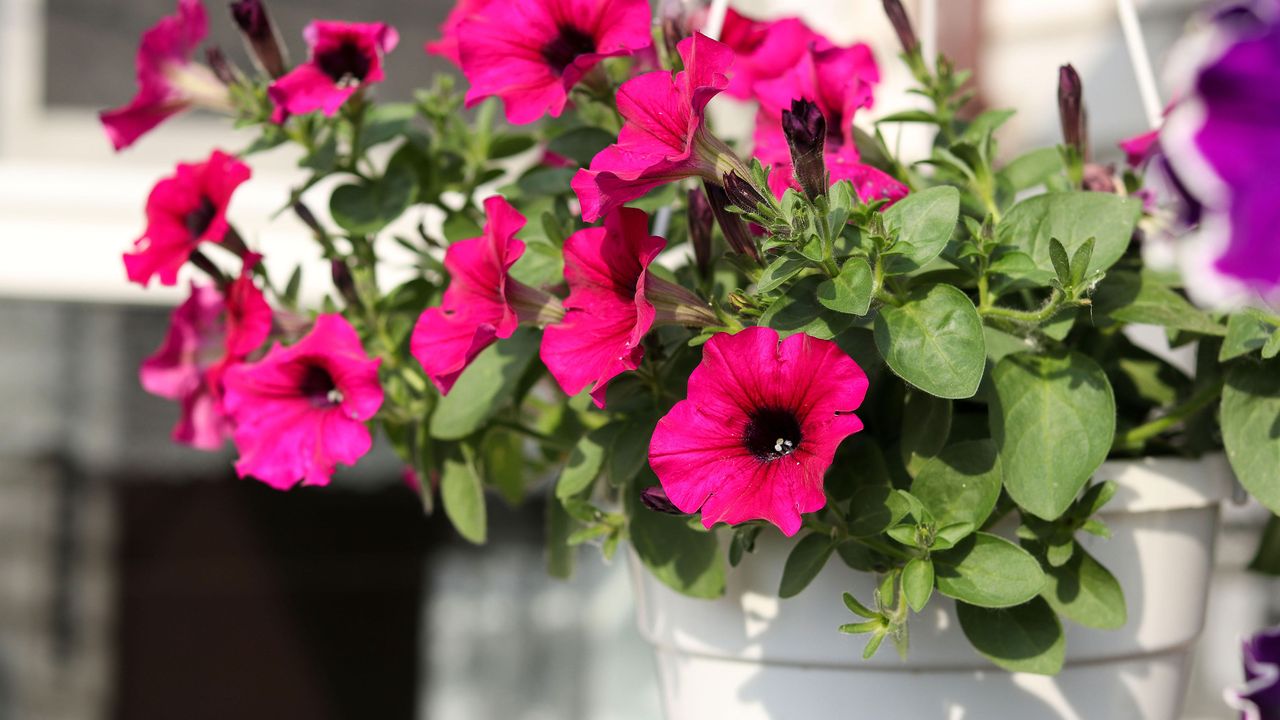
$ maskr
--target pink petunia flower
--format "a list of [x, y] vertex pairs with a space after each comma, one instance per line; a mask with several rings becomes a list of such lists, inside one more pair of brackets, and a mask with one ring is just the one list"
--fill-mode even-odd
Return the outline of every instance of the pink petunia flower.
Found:
[[446, 58], [456, 66], [461, 67], [458, 42], [458, 31], [463, 22], [483, 9], [492, 0], [458, 0], [439, 28], [441, 36], [438, 40], [429, 41], [424, 44], [424, 51], [429, 54], [437, 55]]
[[690, 375], [686, 400], [679, 401], [658, 424], [650, 444], [649, 462], [671, 501], [686, 514], [701, 510], [703, 526], [710, 528], [718, 522], [733, 524], [761, 518], [774, 524], [788, 537], [800, 530], [802, 514], [819, 510], [827, 503], [822, 482], [840, 441], [864, 427], [852, 412], [862, 403], [869, 382], [861, 368], [833, 342], [796, 333], [780, 343], [775, 330], [753, 326], [734, 335], [718, 334], [706, 343], [701, 364]]
[[411, 352], [442, 394], [447, 394], [457, 379], [476, 356], [496, 340], [510, 337], [522, 322], [540, 325], [560, 320], [562, 312], [559, 301], [545, 292], [525, 285], [510, 277], [508, 271], [523, 254], [526, 245], [513, 236], [526, 224], [526, 218], [499, 195], [484, 201], [487, 220], [481, 237], [456, 242], [447, 249], [444, 263], [452, 279], [440, 306], [427, 309], [418, 319], [411, 338]]
[[816, 104], [826, 120], [827, 133], [824, 157], [831, 182], [849, 179], [863, 201], [885, 198], [895, 201], [905, 196], [909, 189], [888, 174], [861, 162], [852, 134], [853, 117], [859, 109], [871, 107], [873, 100], [872, 89], [879, 80], [879, 72], [869, 48], [859, 44], [849, 48], [829, 46], [812, 48], [786, 73], [775, 79], [756, 83], [755, 89], [760, 105], [755, 134], [755, 154], [763, 163], [772, 165], [769, 181], [771, 189], [780, 197], [788, 187], [799, 189], [799, 183], [794, 179], [790, 155], [781, 121], [782, 112], [791, 107], [793, 100], [806, 99]]
[[164, 285], [176, 285], [178, 272], [201, 241], [221, 243], [229, 230], [226, 214], [230, 199], [236, 188], [251, 177], [250, 168], [232, 156], [215, 149], [204, 163], [178, 163], [174, 175], [160, 180], [150, 192], [146, 206], [147, 227], [143, 235], [135, 242], [134, 251], [123, 256], [129, 280], [146, 286], [156, 274]]
[[139, 375], [142, 386], [149, 393], [181, 403], [181, 418], [171, 433], [175, 442], [204, 450], [217, 450], [231, 434], [232, 425], [222, 408], [222, 379], [227, 369], [243, 361], [265, 341], [271, 330], [272, 312], [261, 292], [253, 282], [252, 269], [260, 257], [252, 254], [247, 257], [242, 275], [230, 284], [225, 295], [213, 286], [192, 284], [191, 297], [173, 312], [168, 332], [162, 346], [141, 364]]
[[649, 4], [644, 0], [491, 0], [465, 20], [456, 29], [460, 66], [471, 86], [465, 98], [468, 108], [493, 95], [503, 99], [508, 122], [527, 125], [547, 114], [557, 118], [564, 108], [569, 90], [604, 58], [631, 54], [651, 45]]
[[617, 108], [625, 121], [617, 143], [604, 149], [593, 158], [589, 169], [578, 170], [571, 183], [581, 203], [583, 220], [593, 222], [614, 209], [660, 185], [688, 177], [699, 177], [719, 185], [723, 173], [736, 170], [747, 177], [733, 151], [704, 127], [705, 105], [728, 85], [726, 74], [733, 62], [733, 50], [698, 33], [679, 42], [678, 49], [684, 63], [684, 70], [672, 73], [659, 71], [643, 74], [624, 83], [617, 93]]
[[122, 150], [169, 117], [196, 106], [228, 112], [233, 108], [228, 90], [209, 67], [191, 61], [195, 50], [207, 34], [207, 16], [200, 0], [179, 0], [176, 14], [162, 19], [142, 35], [136, 58], [137, 93], [128, 105], [100, 113], [99, 117], [115, 150]]
[[798, 18], [786, 17], [770, 21], [754, 20], [731, 9], [726, 14], [719, 40], [735, 51], [736, 59], [726, 94], [744, 100], [754, 99], [754, 87], [757, 82], [777, 78], [800, 61], [812, 44], [831, 45], [829, 41], [813, 31]]
[[714, 314], [703, 301], [684, 288], [657, 277], [647, 271], [650, 264], [666, 245], [665, 239], [648, 234], [648, 215], [639, 209], [621, 208], [606, 216], [604, 226], [581, 229], [564, 242], [565, 276], [571, 292], [565, 302], [564, 322], [546, 328], [540, 352], [544, 364], [566, 393], [574, 396], [590, 386], [594, 403], [603, 409], [609, 381], [621, 373], [636, 369], [643, 358], [642, 338], [656, 324], [711, 326], [718, 323]]
[[288, 489], [300, 481], [305, 485], [327, 485], [337, 463], [352, 465], [371, 448], [371, 435], [365, 423], [380, 409], [384, 395], [378, 379], [379, 358], [368, 358], [353, 327], [338, 313], [318, 316], [310, 333], [289, 348], [275, 344], [262, 360], [229, 368], [225, 376], [224, 408], [235, 424], [234, 441], [241, 456], [235, 467], [241, 477], [252, 476], [277, 489]]
[[322, 110], [326, 116], [333, 116], [352, 94], [362, 87], [384, 80], [383, 56], [393, 50], [399, 41], [396, 29], [382, 23], [355, 23], [315, 20], [306, 27], [303, 34], [309, 48], [309, 59], [272, 83], [267, 93], [275, 106], [273, 122], [282, 123], [288, 116]]

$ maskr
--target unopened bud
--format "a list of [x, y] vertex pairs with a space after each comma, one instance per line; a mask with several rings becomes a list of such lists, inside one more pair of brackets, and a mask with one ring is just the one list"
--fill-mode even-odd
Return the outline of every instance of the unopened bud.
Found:
[[782, 126], [790, 149], [794, 176], [808, 197], [813, 199], [826, 193], [828, 186], [823, 152], [826, 139], [826, 119], [816, 104], [806, 99], [794, 99], [790, 109], [782, 112]]
[[912, 27], [908, 16], [900, 0], [883, 0], [884, 10], [898, 37], [905, 53], [909, 55], [916, 55], [919, 50], [919, 43]]
[[660, 513], [678, 515], [684, 514], [675, 505], [669, 498], [664, 489], [660, 486], [652, 486], [641, 491], [640, 496], [641, 504], [650, 510]]
[[661, 0], [659, 12], [659, 26], [664, 50], [667, 58], [679, 59], [678, 46], [679, 42], [689, 35], [689, 25], [688, 10], [685, 0]]
[[340, 294], [349, 305], [359, 305], [359, 300], [352, 274], [345, 261], [334, 259], [331, 263], [331, 274], [334, 285]]
[[711, 261], [712, 234], [715, 221], [714, 213], [706, 196], [702, 191], [695, 188], [688, 191], [688, 226], [690, 242], [693, 250], [695, 260], [700, 276], [704, 278], [709, 276]]
[[230, 86], [236, 83], [236, 72], [219, 46], [210, 46], [205, 49], [206, 61], [210, 68], [221, 83], [226, 86]]
[[1116, 192], [1117, 187], [1115, 181], [1113, 168], [1095, 163], [1086, 163], [1083, 168], [1082, 186], [1085, 190], [1112, 194]]
[[233, 19], [241, 31], [252, 56], [260, 69], [272, 78], [278, 78], [287, 72], [287, 63], [283, 49], [266, 9], [261, 0], [237, 0], [230, 5]]
[[[734, 252], [746, 255], [758, 262], [760, 256], [754, 239], [742, 218], [728, 209], [730, 203], [743, 207], [731, 199], [726, 189], [708, 182], [703, 182], [712, 212], [721, 228], [727, 243]], [[726, 174], [726, 180], [737, 175]], [[753, 211], [756, 207], [753, 202], [750, 207]]]
[[1058, 101], [1061, 125], [1064, 141], [1067, 146], [1074, 148], [1082, 159], [1087, 159], [1088, 150], [1087, 127], [1087, 114], [1084, 106], [1082, 84], [1080, 77], [1071, 64], [1060, 66], [1058, 86]]
[[733, 172], [724, 173], [722, 180], [723, 189], [730, 204], [746, 212], [756, 212], [759, 204], [768, 204], [766, 198], [756, 189], [752, 183]]

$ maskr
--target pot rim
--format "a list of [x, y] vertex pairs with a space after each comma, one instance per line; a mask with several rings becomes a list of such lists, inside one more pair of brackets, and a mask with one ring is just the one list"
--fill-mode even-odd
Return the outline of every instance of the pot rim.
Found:
[[1117, 491], [1114, 497], [1101, 511], [1102, 516], [1123, 513], [1155, 512], [1202, 508], [1218, 504], [1234, 496], [1236, 481], [1224, 453], [1213, 452], [1194, 459], [1168, 456], [1153, 456], [1131, 459], [1106, 461], [1093, 475], [1095, 481], [1111, 480], [1117, 484]]

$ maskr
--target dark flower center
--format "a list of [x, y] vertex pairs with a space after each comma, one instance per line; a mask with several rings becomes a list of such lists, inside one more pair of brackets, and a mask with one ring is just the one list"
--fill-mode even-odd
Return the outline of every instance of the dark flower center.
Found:
[[743, 433], [743, 443], [747, 450], [756, 458], [762, 461], [775, 460], [788, 455], [797, 450], [802, 440], [801, 424], [793, 412], [775, 408], [762, 408], [751, 413]]
[[208, 229], [217, 213], [217, 208], [211, 199], [202, 195], [198, 205], [184, 216], [184, 223], [193, 238], [201, 238]]
[[341, 392], [337, 387], [330, 373], [324, 368], [318, 365], [309, 364], [304, 367], [303, 375], [299, 384], [299, 391], [314, 407], [323, 408], [331, 407], [340, 404], [343, 400]]
[[558, 26], [559, 34], [542, 48], [542, 56], [557, 74], [563, 74], [564, 70], [580, 55], [592, 53], [596, 50], [595, 37], [571, 25]]
[[336, 83], [341, 84], [351, 81], [362, 82], [367, 76], [371, 68], [371, 59], [353, 40], [345, 40], [337, 46], [317, 54], [315, 61], [319, 68]]

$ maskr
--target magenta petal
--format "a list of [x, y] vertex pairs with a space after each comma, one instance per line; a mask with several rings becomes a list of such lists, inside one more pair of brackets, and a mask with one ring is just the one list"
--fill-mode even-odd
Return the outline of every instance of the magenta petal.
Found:
[[617, 142], [595, 155], [588, 169], [578, 171], [570, 183], [581, 202], [584, 221], [593, 222], [625, 203], [641, 196], [656, 186], [682, 178], [700, 176], [718, 183], [716, 159], [699, 147], [703, 131], [703, 113], [707, 102], [727, 86], [728, 80], [725, 74], [733, 61], [733, 52], [727, 46], [698, 34], [681, 41], [678, 47], [686, 69], [677, 73], [658, 72], [646, 73], [623, 83], [617, 94], [618, 109], [625, 121]]
[[702, 511], [704, 526], [765, 518], [791, 536], [801, 527], [801, 515], [824, 507], [823, 478], [842, 439], [862, 429], [862, 423], [852, 413], [863, 401], [867, 387], [866, 375], [835, 343], [796, 333], [779, 344], [776, 331], [755, 326], [733, 335], [717, 334], [704, 347], [703, 360], [690, 376], [687, 395], [658, 424], [650, 444], [650, 464], [673, 503], [684, 512]]
[[730, 8], [726, 15], [720, 39], [734, 51], [736, 59], [726, 94], [744, 100], [752, 99], [754, 83], [776, 77], [792, 67], [808, 49], [811, 43], [822, 39], [797, 18], [785, 18], [769, 21], [752, 20]]
[[232, 367], [226, 372], [224, 407], [235, 423], [234, 439], [241, 456], [235, 467], [242, 477], [251, 475], [276, 488], [286, 489], [298, 483], [326, 485], [337, 463], [354, 464], [369, 448], [371, 440], [365, 422], [373, 417], [384, 400], [378, 377], [379, 359], [368, 358], [353, 327], [338, 314], [318, 316], [311, 332], [297, 343], [286, 348], [276, 345], [260, 362]]
[[586, 0], [492, 0], [458, 24], [455, 31], [459, 64], [471, 87], [467, 94], [468, 107], [490, 96], [502, 97], [508, 121], [514, 124], [532, 123], [545, 115], [559, 116], [566, 102], [569, 90], [589, 71], [605, 57], [632, 54], [651, 45], [649, 4], [643, 0], [610, 0], [604, 3]]
[[411, 353], [422, 365], [428, 376], [441, 392], [447, 394], [460, 374], [482, 350], [497, 339], [510, 337], [519, 325], [518, 313], [507, 298], [510, 268], [523, 254], [526, 245], [513, 237], [526, 224], [526, 219], [502, 197], [494, 196], [485, 201], [487, 220], [481, 237], [456, 242], [447, 249], [444, 263], [452, 278], [439, 307], [426, 309], [415, 326], [411, 340]]
[[643, 356], [641, 341], [654, 323], [655, 309], [645, 296], [647, 267], [665, 246], [665, 240], [648, 234], [648, 217], [642, 210], [623, 208], [610, 214], [603, 227], [586, 228], [575, 233], [565, 241], [565, 276], [571, 292], [563, 304], [567, 313], [563, 322], [545, 329], [541, 350], [542, 360], [566, 394], [574, 395], [593, 385], [592, 396], [598, 407], [604, 407], [606, 386], [610, 380], [623, 372], [636, 369]]
[[383, 56], [393, 50], [398, 43], [398, 34], [394, 28], [382, 23], [355, 23], [315, 20], [305, 28], [303, 34], [310, 50], [309, 59], [270, 85], [267, 93], [275, 106], [272, 119], [279, 124], [291, 115], [308, 113], [318, 110], [331, 117], [354, 92], [363, 86], [384, 80]]
[[327, 116], [333, 116], [357, 88], [353, 85], [339, 86], [327, 75], [313, 64], [302, 64], [278, 79], [269, 87], [268, 94], [276, 108], [272, 121], [279, 123], [290, 115], [303, 114], [319, 110]]

